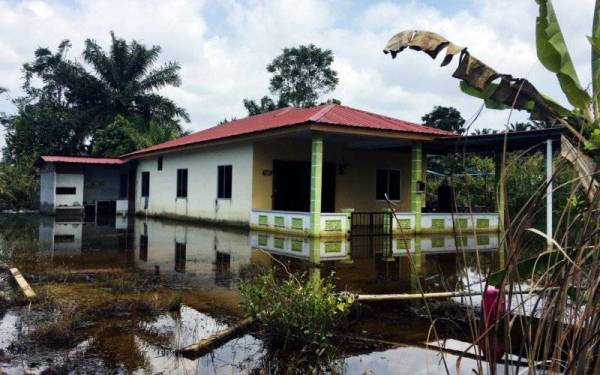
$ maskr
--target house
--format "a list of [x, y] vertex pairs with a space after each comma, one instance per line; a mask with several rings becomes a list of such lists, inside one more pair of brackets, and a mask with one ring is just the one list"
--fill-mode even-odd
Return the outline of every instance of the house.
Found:
[[[201, 221], [248, 227], [261, 231], [293, 234], [311, 237], [344, 237], [352, 228], [357, 235], [363, 229], [367, 235], [378, 229], [386, 233], [445, 233], [459, 230], [498, 231], [504, 206], [477, 213], [424, 212], [426, 174], [425, 155], [430, 152], [455, 152], [459, 144], [494, 152], [501, 151], [505, 135], [481, 136], [476, 139], [341, 105], [329, 104], [308, 108], [286, 108], [221, 124], [174, 140], [142, 149], [114, 159], [79, 157], [45, 156], [41, 158], [41, 207], [46, 213], [73, 209], [99, 213], [112, 210], [142, 215]], [[548, 140], [550, 145], [559, 139], [560, 132], [552, 130], [510, 136], [518, 147], [532, 147]], [[392, 220], [386, 197], [395, 205], [396, 219]]]

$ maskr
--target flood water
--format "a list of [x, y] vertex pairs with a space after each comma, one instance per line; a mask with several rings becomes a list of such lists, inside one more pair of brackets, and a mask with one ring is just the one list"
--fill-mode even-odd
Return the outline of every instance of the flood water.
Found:
[[[169, 288], [183, 292], [183, 306], [178, 314], [168, 313], [149, 321], [120, 320], [100, 322], [85, 331], [87, 336], [74, 347], [41, 351], [35, 359], [10, 349], [26, 328], [23, 309], [0, 310], [0, 374], [39, 373], [57, 364], [73, 363], [74, 372], [111, 373], [255, 374], [262, 373], [279, 373], [290, 367], [312, 371], [324, 370], [332, 373], [373, 374], [453, 373], [468, 373], [476, 367], [475, 360], [463, 358], [457, 370], [455, 354], [444, 355], [424, 347], [424, 343], [432, 340], [429, 320], [423, 317], [422, 308], [414, 303], [402, 308], [386, 305], [362, 308], [344, 327], [348, 335], [395, 343], [389, 347], [370, 348], [362, 346], [344, 348], [326, 363], [308, 363], [300, 353], [272, 353], [257, 336], [250, 334], [230, 342], [208, 355], [194, 360], [174, 357], [173, 350], [198, 341], [240, 318], [238, 287], [240, 278], [253, 272], [279, 265], [295, 273], [317, 272], [323, 277], [332, 276], [338, 289], [359, 293], [416, 293], [419, 285], [427, 292], [463, 290], [480, 281], [483, 275], [499, 268], [498, 235], [413, 237], [409, 238], [358, 237], [348, 241], [326, 240], [321, 241], [145, 218], [119, 217], [90, 219], [56, 218], [33, 215], [0, 216], [0, 261], [18, 267], [25, 275], [74, 274], [100, 272], [144, 273], [158, 278], [167, 292]], [[74, 299], [90, 298], [85, 283], [65, 284], [65, 294]], [[62, 290], [55, 278], [50, 281], [41, 277], [30, 280], [34, 289], [46, 287], [52, 283], [54, 290]], [[464, 339], [465, 334], [448, 328], [438, 331], [439, 338]], [[76, 368], [79, 360], [88, 367]]]

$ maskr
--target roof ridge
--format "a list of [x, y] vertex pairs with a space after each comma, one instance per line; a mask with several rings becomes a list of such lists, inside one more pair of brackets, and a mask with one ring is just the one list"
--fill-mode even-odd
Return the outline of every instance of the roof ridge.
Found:
[[337, 104], [329, 103], [331, 104], [326, 104], [316, 113], [308, 118], [308, 121], [312, 121], [317, 122], [324, 116], [332, 110], [336, 105]]

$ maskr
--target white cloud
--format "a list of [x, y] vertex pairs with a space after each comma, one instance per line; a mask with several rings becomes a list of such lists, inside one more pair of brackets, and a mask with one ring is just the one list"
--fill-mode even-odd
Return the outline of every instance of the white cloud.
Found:
[[[268, 93], [268, 75], [264, 67], [285, 47], [305, 43], [313, 43], [333, 50], [336, 56], [335, 67], [339, 71], [340, 85], [329, 97], [340, 98], [343, 103], [364, 109], [415, 121], [435, 105], [450, 105], [459, 108], [466, 119], [478, 111], [480, 101], [459, 93], [457, 80], [451, 78], [452, 67], [440, 68], [439, 63], [420, 53], [408, 50], [393, 60], [381, 53], [383, 45], [395, 32], [410, 28], [427, 29], [439, 32], [458, 44], [468, 46], [472, 53], [500, 71], [528, 77], [543, 91], [564, 102], [555, 78], [537, 62], [534, 37], [536, 6], [533, 1], [511, 0], [472, 0], [471, 7], [446, 14], [443, 1], [436, 7], [417, 1], [354, 3], [336, 0], [264, 1], [260, 0], [211, 2], [187, 0], [164, 1], [158, 0], [105, 0], [69, 2], [0, 0], [0, 86], [8, 86], [13, 97], [20, 94], [21, 63], [31, 60], [34, 49], [40, 46], [55, 48], [62, 39], [69, 38], [73, 43], [72, 56], [78, 58], [85, 38], [92, 38], [107, 46], [110, 30], [127, 39], [136, 39], [148, 44], [157, 44], [163, 47], [162, 61], [174, 60], [182, 64], [182, 87], [168, 88], [163, 92], [191, 112], [192, 122], [189, 127], [195, 130], [207, 127], [226, 117], [245, 116], [242, 99], [259, 97]], [[591, 28], [592, 1], [559, 0], [555, 5], [584, 86], [589, 80], [589, 47], [585, 38]], [[506, 122], [507, 113], [487, 110], [478, 120], [476, 126], [499, 128]], [[0, 111], [15, 111], [7, 101], [0, 99]]]

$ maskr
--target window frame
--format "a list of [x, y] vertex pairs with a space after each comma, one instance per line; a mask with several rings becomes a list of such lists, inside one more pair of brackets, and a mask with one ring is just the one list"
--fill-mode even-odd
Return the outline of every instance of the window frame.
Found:
[[232, 192], [233, 186], [232, 182], [233, 176], [233, 167], [230, 163], [226, 165], [219, 165], [217, 173], [217, 199], [222, 200], [232, 200]]
[[186, 168], [180, 168], [182, 169], [177, 169], [176, 188], [176, 198], [187, 198], [188, 196], [188, 169]]
[[[377, 168], [375, 171], [375, 198], [376, 202], [386, 202], [385, 197], [381, 197], [381, 198], [377, 196], [379, 190], [377, 185], [378, 181], [378, 174], [381, 170], [386, 172], [386, 185], [385, 194], [387, 194], [390, 201], [394, 202], [398, 202], [402, 200], [402, 170], [398, 168]], [[398, 172], [398, 195], [397, 199], [392, 199], [390, 191], [391, 172]]]
[[[143, 199], [149, 197], [150, 189], [150, 172], [148, 171], [145, 171], [141, 172], [141, 188], [140, 195]], [[147, 177], [147, 181], [146, 183], [146, 179]]]

